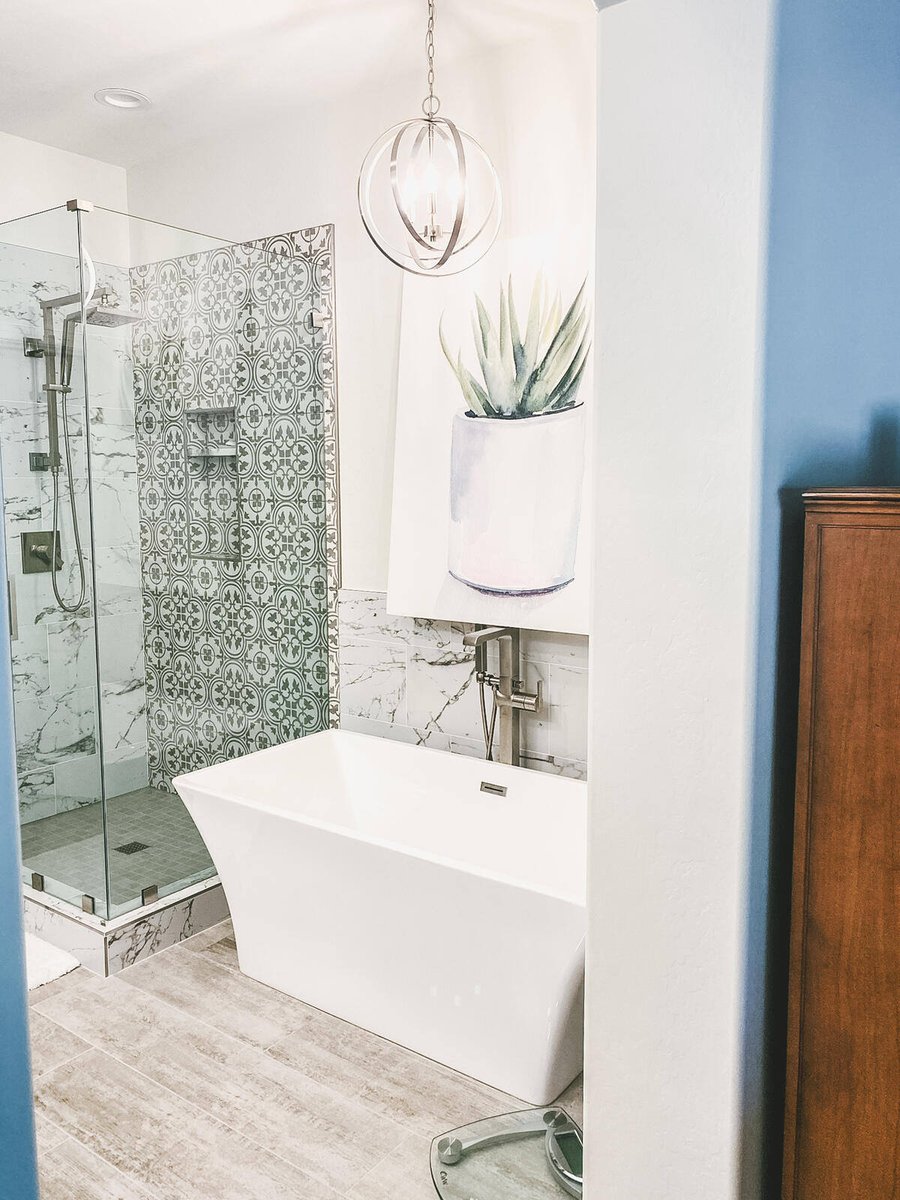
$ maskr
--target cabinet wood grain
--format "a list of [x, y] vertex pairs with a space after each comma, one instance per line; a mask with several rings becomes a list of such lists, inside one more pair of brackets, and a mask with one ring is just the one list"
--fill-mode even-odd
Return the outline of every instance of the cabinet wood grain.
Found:
[[792, 909], [789, 1020], [783, 1200], [900, 1200], [900, 731], [900, 489], [827, 489], [806, 494], [802, 650]]

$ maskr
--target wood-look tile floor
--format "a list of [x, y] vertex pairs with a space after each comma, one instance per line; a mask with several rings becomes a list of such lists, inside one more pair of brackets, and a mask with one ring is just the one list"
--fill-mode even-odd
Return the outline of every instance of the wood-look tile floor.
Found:
[[[459, 1125], [523, 1106], [521, 1102], [251, 980], [239, 972], [231, 925], [226, 922], [105, 980], [81, 969], [31, 993], [31, 1029], [42, 1200], [371, 1200], [434, 1200], [428, 1150], [433, 1136]], [[569, 1113], [581, 1122], [581, 1088], [578, 1080], [560, 1100]]]

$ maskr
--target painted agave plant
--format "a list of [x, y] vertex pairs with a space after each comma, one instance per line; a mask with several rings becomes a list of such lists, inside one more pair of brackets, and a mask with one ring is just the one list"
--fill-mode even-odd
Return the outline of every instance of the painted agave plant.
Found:
[[482, 379], [478, 379], [464, 364], [461, 351], [453, 358], [441, 326], [439, 332], [442, 349], [458, 381], [471, 415], [498, 418], [524, 418], [558, 412], [574, 407], [591, 346], [589, 311], [585, 299], [586, 279], [563, 316], [560, 293], [552, 299], [541, 275], [534, 283], [524, 338], [518, 320], [511, 278], [500, 294], [499, 321], [496, 327], [482, 300], [476, 295], [476, 311], [472, 318], [475, 345]]

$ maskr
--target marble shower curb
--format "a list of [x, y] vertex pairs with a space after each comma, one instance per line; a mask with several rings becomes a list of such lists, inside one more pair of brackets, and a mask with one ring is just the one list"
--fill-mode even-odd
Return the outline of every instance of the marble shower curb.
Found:
[[109, 921], [76, 911], [72, 906], [26, 886], [24, 890], [25, 930], [75, 956], [85, 968], [101, 976], [112, 975], [227, 919], [229, 911], [222, 886], [216, 877], [202, 884], [175, 894], [155, 904]]

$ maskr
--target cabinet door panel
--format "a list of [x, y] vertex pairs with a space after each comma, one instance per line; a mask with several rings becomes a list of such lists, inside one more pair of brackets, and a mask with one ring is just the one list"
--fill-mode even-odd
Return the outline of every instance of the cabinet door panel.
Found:
[[805, 638], [805, 652], [814, 654], [810, 684], [807, 838], [805, 872], [805, 911], [799, 1038], [799, 1077], [793, 1197], [803, 1200], [900, 1200], [900, 922], [900, 528], [827, 521], [812, 524], [809, 535], [818, 536], [818, 575], [812, 639]]

